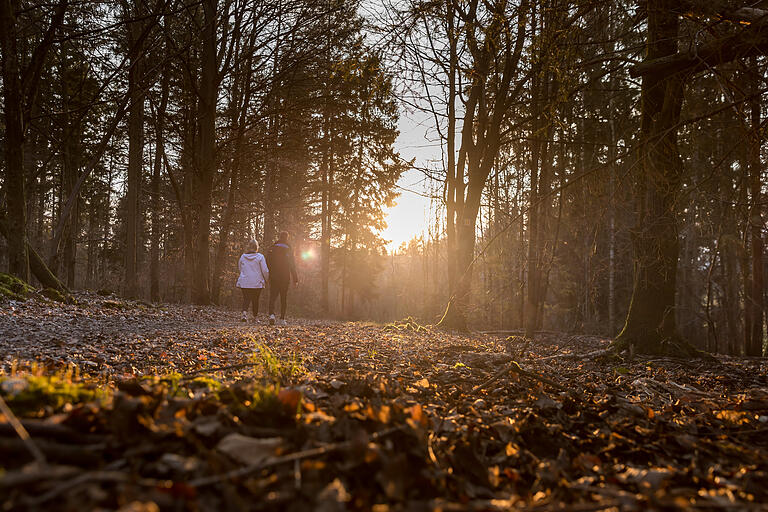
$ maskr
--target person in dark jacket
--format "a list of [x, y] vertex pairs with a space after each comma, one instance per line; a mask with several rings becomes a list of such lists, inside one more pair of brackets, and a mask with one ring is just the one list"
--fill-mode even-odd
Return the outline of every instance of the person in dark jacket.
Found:
[[276, 321], [275, 319], [274, 308], [275, 300], [279, 294], [281, 301], [280, 325], [286, 325], [285, 317], [287, 306], [287, 294], [291, 279], [296, 286], [298, 283], [298, 277], [295, 264], [293, 250], [289, 243], [289, 233], [283, 230], [279, 235], [278, 240], [270, 248], [267, 255], [267, 265], [269, 269], [270, 290], [269, 297], [269, 324], [274, 325]]

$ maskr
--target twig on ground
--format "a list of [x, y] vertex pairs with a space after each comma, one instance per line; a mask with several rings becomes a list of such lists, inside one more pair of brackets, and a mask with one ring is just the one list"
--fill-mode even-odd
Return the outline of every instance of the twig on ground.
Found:
[[84, 484], [96, 482], [128, 482], [145, 487], [157, 487], [161, 482], [160, 480], [143, 478], [137, 478], [129, 473], [117, 471], [103, 471], [91, 471], [83, 473], [55, 487], [46, 493], [28, 500], [28, 504], [32, 506], [38, 506], [57, 497], [65, 492]]
[[[20, 421], [22, 425], [30, 436], [34, 436], [48, 440], [56, 440], [76, 445], [91, 444], [99, 443], [104, 441], [105, 436], [96, 434], [85, 434], [81, 433], [61, 424], [48, 422], [37, 419], [25, 419]], [[7, 436], [16, 435], [16, 431], [11, 423], [0, 423], [0, 437]]]
[[580, 359], [591, 360], [607, 354], [612, 350], [608, 348], [606, 349], [601, 349], [594, 351], [582, 354], [578, 353], [558, 354], [553, 355], [539, 358], [535, 361], [541, 361], [559, 359]]
[[230, 370], [241, 369], [249, 367], [261, 366], [261, 362], [256, 363], [244, 363], [238, 364], [219, 367], [210, 367], [192, 371], [184, 373], [180, 380], [184, 381], [188, 380], [194, 376], [203, 373], [213, 373], [213, 372]]
[[[190, 481], [188, 485], [196, 488], [203, 487], [236, 478], [248, 476], [258, 471], [286, 463], [302, 460], [308, 458], [316, 457], [352, 447], [357, 442], [353, 440], [349, 440], [320, 447], [301, 451], [277, 457], [270, 457], [260, 463], [247, 466], [221, 474], [198, 478]], [[401, 429], [400, 425], [372, 434], [370, 440], [377, 440], [389, 435]]]
[[618, 508], [620, 503], [616, 501], [607, 501], [602, 503], [556, 504], [551, 504], [535, 505], [521, 508], [515, 504], [520, 502], [515, 499], [504, 499], [496, 498], [492, 500], [486, 499], [477, 499], [462, 503], [450, 502], [440, 499], [430, 501], [430, 508], [450, 512], [495, 511], [502, 511], [513, 510], [523, 512], [595, 512], [612, 508]]
[[539, 381], [561, 391], [568, 391], [567, 388], [550, 379], [532, 372], [522, 369], [519, 364], [514, 360], [509, 362], [509, 364], [494, 374], [488, 379], [482, 383], [476, 386], [471, 390], [470, 394], [473, 394], [487, 387], [498, 380], [511, 371], [518, 374], [533, 380]]
[[41, 465], [46, 465], [47, 463], [45, 456], [32, 439], [28, 432], [7, 404], [1, 394], [0, 397], [0, 410], [7, 419], [32, 455], [37, 463]]
[[35, 484], [44, 481], [55, 480], [63, 478], [68, 478], [74, 474], [78, 474], [82, 471], [74, 466], [49, 465], [45, 468], [33, 471], [23, 470], [9, 471], [5, 473], [0, 478], [0, 489], [6, 489], [20, 487], [29, 484]]

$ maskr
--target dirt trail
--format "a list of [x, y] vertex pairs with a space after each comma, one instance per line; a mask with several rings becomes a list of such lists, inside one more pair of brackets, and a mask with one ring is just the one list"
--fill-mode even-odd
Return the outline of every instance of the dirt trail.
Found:
[[239, 322], [236, 313], [218, 308], [167, 304], [158, 306], [80, 292], [76, 297], [77, 304], [30, 301], [9, 303], [0, 310], [0, 350], [3, 367], [7, 370], [13, 361], [36, 361], [53, 366], [69, 363], [78, 364], [84, 371], [110, 375], [164, 373], [198, 368], [205, 364], [226, 364], [239, 361], [253, 353], [252, 337], [260, 327]]

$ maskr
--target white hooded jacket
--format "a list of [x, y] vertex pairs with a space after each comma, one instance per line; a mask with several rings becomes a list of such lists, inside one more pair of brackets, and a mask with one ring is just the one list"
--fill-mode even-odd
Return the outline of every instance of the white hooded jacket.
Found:
[[261, 253], [245, 253], [241, 255], [238, 264], [240, 274], [236, 286], [240, 288], [265, 288], [269, 276], [269, 272], [265, 258]]

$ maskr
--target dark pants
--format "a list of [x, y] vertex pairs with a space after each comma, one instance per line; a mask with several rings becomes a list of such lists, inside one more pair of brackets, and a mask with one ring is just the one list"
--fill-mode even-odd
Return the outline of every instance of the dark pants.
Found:
[[269, 312], [270, 315], [274, 314], [274, 304], [278, 295], [280, 295], [281, 303], [281, 313], [280, 318], [284, 320], [287, 306], [287, 294], [290, 282], [290, 279], [270, 279]]
[[262, 288], [241, 288], [242, 293], [243, 297], [243, 302], [242, 311], [247, 311], [250, 303], [252, 305], [252, 309], [254, 317], [258, 315], [260, 295], [262, 291]]

